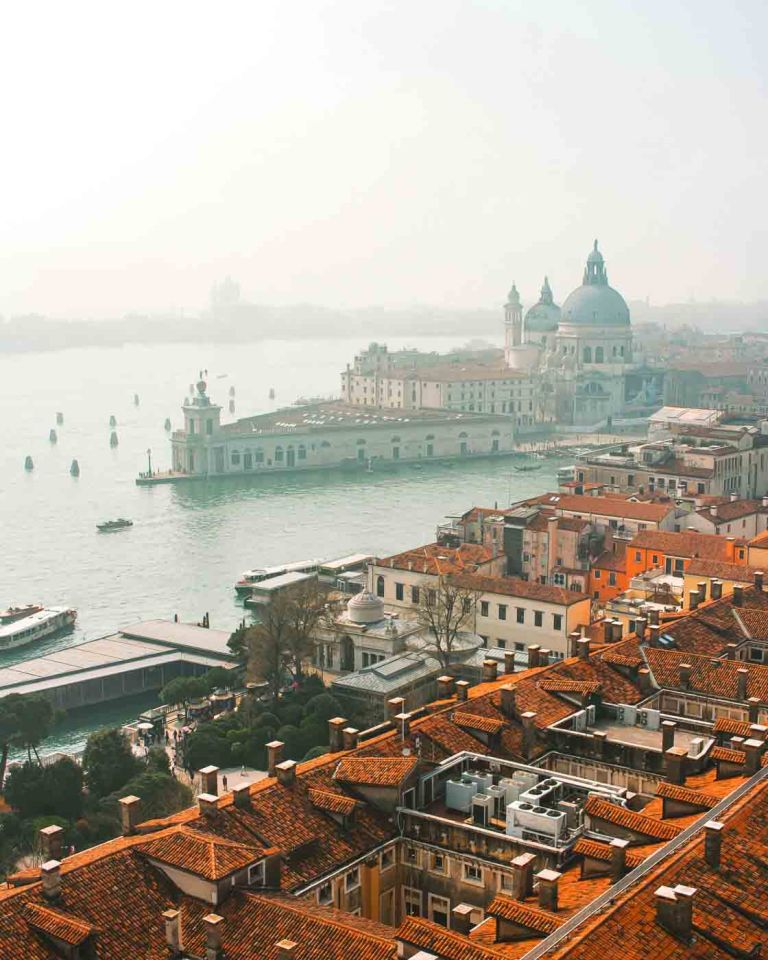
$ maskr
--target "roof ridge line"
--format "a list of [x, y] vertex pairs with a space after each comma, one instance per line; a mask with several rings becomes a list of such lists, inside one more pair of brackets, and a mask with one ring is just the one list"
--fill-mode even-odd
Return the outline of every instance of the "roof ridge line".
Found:
[[[306, 917], [313, 915], [311, 911], [303, 911], [281, 893], [280, 899], [267, 897], [254, 891], [245, 890], [244, 895], [252, 899], [263, 900], [273, 903], [277, 903], [296, 914]], [[322, 916], [317, 918], [325, 923], [329, 923], [346, 931], [366, 937], [373, 937], [383, 943], [391, 943], [389, 939], [373, 933], [368, 933], [361, 929], [349, 926], [334, 916]], [[295, 897], [296, 902], [305, 902], [314, 907], [322, 907], [326, 905], [312, 904], [308, 901], [299, 901], [299, 897]], [[331, 907], [334, 911], [339, 908]]]

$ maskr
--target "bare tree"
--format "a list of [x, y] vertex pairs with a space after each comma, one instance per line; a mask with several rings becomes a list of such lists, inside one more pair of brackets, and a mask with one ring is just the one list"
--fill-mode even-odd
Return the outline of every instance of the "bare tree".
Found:
[[475, 609], [480, 593], [447, 576], [442, 576], [435, 580], [424, 581], [419, 591], [419, 598], [416, 608], [419, 621], [427, 630], [431, 636], [428, 642], [444, 670], [449, 669], [459, 633], [473, 627]]
[[285, 611], [288, 622], [287, 649], [293, 674], [298, 681], [303, 675], [303, 663], [313, 657], [315, 649], [315, 632], [320, 622], [325, 617], [327, 595], [315, 579], [304, 583], [291, 593]]

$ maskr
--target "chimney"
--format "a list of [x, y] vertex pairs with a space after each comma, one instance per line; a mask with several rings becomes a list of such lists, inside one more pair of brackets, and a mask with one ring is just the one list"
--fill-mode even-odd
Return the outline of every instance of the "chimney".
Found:
[[510, 683], [500, 688], [500, 708], [504, 716], [510, 719], [514, 718], [515, 714], [516, 700], [516, 689]]
[[674, 721], [669, 721], [667, 720], [662, 722], [661, 726], [662, 732], [662, 750], [665, 752], [674, 746], [676, 728], [678, 724]]
[[234, 806], [241, 810], [249, 810], [251, 806], [250, 792], [248, 783], [238, 783], [232, 790]]
[[457, 680], [456, 685], [457, 701], [464, 702], [468, 700], [468, 690], [470, 686], [469, 682], [464, 680]]
[[504, 656], [504, 673], [510, 675], [515, 672], [515, 655], [514, 651], [505, 651]]
[[461, 903], [452, 909], [451, 914], [451, 928], [456, 932], [462, 935], [467, 936], [470, 932], [472, 924], [471, 919], [471, 915], [474, 908], [469, 904], [465, 903]]
[[41, 864], [41, 875], [43, 896], [50, 901], [55, 901], [60, 897], [61, 889], [60, 862], [57, 860], [50, 860]]
[[282, 762], [276, 766], [276, 774], [278, 782], [285, 787], [290, 787], [294, 784], [296, 775], [296, 761], [288, 759]]
[[536, 712], [532, 711], [526, 711], [521, 716], [523, 728], [523, 754], [526, 759], [530, 759], [533, 753], [536, 742], [536, 729], [535, 724]]
[[680, 663], [678, 667], [679, 683], [680, 687], [684, 689], [689, 689], [691, 681], [692, 665], [689, 663]]
[[649, 643], [651, 647], [658, 647], [658, 644], [660, 632], [660, 626], [656, 623], [652, 623], [649, 627], [648, 633], [649, 635]]
[[528, 661], [528, 668], [534, 668], [539, 666], [539, 656], [540, 646], [537, 644], [532, 644], [527, 647]]
[[713, 870], [719, 870], [721, 861], [722, 836], [724, 825], [723, 823], [715, 820], [709, 820], [705, 825], [705, 861]]
[[212, 794], [200, 793], [197, 798], [200, 813], [206, 816], [213, 816], [216, 812], [218, 808], [218, 797]]
[[274, 740], [266, 744], [267, 754], [267, 773], [269, 777], [275, 777], [275, 767], [282, 761], [283, 755], [284, 743], [278, 740]]
[[758, 592], [762, 592], [763, 586], [764, 574], [762, 570], [754, 572], [754, 586]]
[[637, 676], [637, 681], [641, 694], [645, 695], [651, 692], [651, 676], [650, 669], [646, 667], [642, 667], [638, 669]]
[[539, 651], [539, 666], [548, 666], [550, 661], [551, 650], [548, 648], [541, 647]]
[[650, 621], [652, 625], [659, 625], [659, 612], [658, 608], [652, 608], [650, 611]]
[[359, 730], [352, 727], [345, 727], [342, 732], [344, 750], [352, 750], [357, 748], [358, 744]]
[[396, 731], [402, 738], [404, 740], [410, 736], [410, 729], [411, 713], [402, 712], [392, 719], [392, 721]]
[[656, 903], [656, 922], [674, 936], [686, 943], [690, 941], [692, 929], [692, 909], [694, 896], [697, 892], [695, 888], [679, 885], [675, 887], [661, 886], [655, 891]]
[[608, 735], [606, 731], [594, 730], [592, 734], [595, 751], [595, 753], [598, 757], [603, 756], [606, 750], [608, 739]]
[[449, 699], [453, 697], [455, 690], [455, 680], [452, 676], [444, 675], [437, 678], [437, 698], [440, 700]]
[[666, 769], [667, 781], [673, 784], [684, 785], [686, 777], [685, 770], [685, 762], [687, 755], [686, 748], [673, 746], [664, 751]]
[[210, 765], [203, 768], [198, 771], [200, 776], [201, 784], [201, 793], [214, 796], [218, 796], [218, 778], [219, 768], [216, 766]]
[[224, 954], [221, 945], [221, 925], [223, 922], [223, 917], [213, 913], [203, 916], [203, 921], [205, 930], [206, 944], [205, 960], [223, 960]]
[[298, 946], [296, 942], [288, 939], [284, 939], [276, 942], [277, 954], [277, 960], [294, 960]]
[[736, 659], [736, 652], [738, 648], [738, 644], [734, 642], [730, 642], [725, 645], [726, 655], [726, 659], [731, 661]]
[[629, 845], [629, 841], [621, 838], [614, 838], [610, 843], [611, 865], [611, 876], [614, 882], [618, 881], [626, 873], [626, 849]]
[[568, 657], [576, 657], [578, 654], [578, 642], [581, 636], [581, 635], [577, 630], [568, 634]]
[[750, 697], [747, 702], [748, 704], [748, 718], [750, 723], [754, 724], [759, 722], [759, 715], [760, 699], [757, 697]]
[[497, 669], [498, 665], [496, 660], [490, 659], [486, 659], [483, 661], [482, 670], [483, 682], [491, 682], [497, 680]]
[[119, 799], [121, 814], [122, 833], [124, 837], [134, 834], [140, 817], [140, 798], [132, 795]]
[[390, 721], [400, 713], [404, 712], [405, 708], [405, 700], [401, 697], [395, 697], [387, 701], [387, 714]]
[[579, 639], [578, 644], [578, 652], [579, 658], [585, 661], [589, 661], [590, 651], [590, 641], [589, 637], [584, 637]]
[[538, 882], [538, 903], [540, 908], [551, 912], [556, 913], [558, 909], [558, 885], [562, 874], [555, 870], [545, 869], [536, 874], [536, 878]]
[[702, 580], [697, 583], [697, 588], [699, 596], [700, 603], [704, 603], [707, 598], [707, 580]]
[[718, 509], [717, 505], [712, 504], [714, 505], [710, 505], [709, 510], [710, 515], [715, 516], [717, 516], [718, 510]]
[[[331, 753], [340, 752], [343, 748], [343, 728], [347, 725], [348, 721], [346, 718], [336, 717], [328, 720], [329, 738], [329, 749]], [[392, 702], [388, 701], [388, 708]], [[392, 719], [391, 713], [389, 718]]]
[[746, 757], [746, 772], [747, 776], [752, 776], [760, 770], [761, 755], [764, 744], [763, 742], [755, 739], [750, 738], [744, 740], [742, 747]]
[[722, 596], [722, 581], [716, 578], [710, 581], [710, 592], [712, 600], [719, 600]]
[[535, 855], [531, 853], [524, 853], [512, 859], [510, 864], [512, 869], [512, 894], [514, 898], [519, 901], [523, 901], [533, 893], [533, 871], [536, 859]]
[[635, 632], [637, 637], [642, 640], [645, 636], [647, 625], [647, 618], [643, 617], [639, 617], [635, 622]]
[[165, 923], [165, 934], [168, 951], [171, 957], [177, 957], [181, 950], [180, 921], [180, 911], [173, 909], [169, 909], [161, 913]]
[[750, 738], [764, 743], [768, 737], [768, 728], [767, 726], [755, 723], [750, 725]]
[[612, 642], [618, 642], [622, 639], [623, 629], [623, 622], [617, 618], [613, 620], [612, 627]]
[[689, 610], [694, 610], [698, 608], [699, 602], [699, 595], [698, 591], [691, 590], [689, 594]]
[[606, 644], [611, 643], [613, 639], [613, 621], [607, 618], [603, 622], [603, 639]]
[[43, 862], [54, 860], [60, 860], [62, 853], [62, 840], [63, 828], [56, 825], [50, 825], [50, 826], [40, 829], [39, 834], [40, 845]]
[[736, 672], [737, 674], [737, 698], [741, 700], [747, 700], [747, 694], [749, 674], [749, 670], [746, 668], [738, 668]]
[[736, 607], [741, 607], [743, 604], [743, 586], [739, 584], [735, 584], [733, 588], [733, 605]]

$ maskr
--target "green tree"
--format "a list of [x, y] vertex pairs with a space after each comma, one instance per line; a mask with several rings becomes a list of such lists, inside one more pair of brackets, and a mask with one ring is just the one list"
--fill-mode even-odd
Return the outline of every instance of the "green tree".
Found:
[[328, 720], [341, 715], [341, 707], [337, 699], [328, 693], [320, 693], [313, 697], [306, 703], [305, 710], [305, 715], [316, 717], [319, 721], [327, 723]]
[[187, 743], [186, 762], [190, 769], [195, 770], [211, 764], [221, 767], [231, 766], [231, 745], [226, 736], [226, 732], [220, 724], [215, 725], [211, 723], [202, 725], [188, 737]]
[[151, 772], [162, 773], [169, 776], [171, 775], [171, 769], [170, 758], [166, 750], [161, 746], [154, 746], [149, 749], [146, 758], [146, 764], [147, 770]]
[[44, 811], [53, 813], [68, 820], [73, 820], [80, 816], [83, 808], [84, 799], [83, 788], [83, 772], [81, 767], [69, 757], [64, 757], [44, 768], [44, 788], [49, 801]]
[[8, 756], [10, 748], [16, 740], [18, 733], [18, 720], [16, 706], [21, 698], [21, 694], [12, 694], [0, 700], [0, 787], [4, 782]]
[[189, 787], [167, 774], [147, 769], [123, 785], [126, 793], [140, 797], [142, 819], [153, 819], [168, 816], [192, 804], [193, 796]]
[[47, 698], [37, 695], [20, 695], [13, 705], [17, 727], [14, 737], [14, 743], [27, 751], [28, 758], [31, 762], [31, 753], [33, 751], [38, 762], [41, 762], [36, 749], [48, 735], [54, 722], [55, 712], [51, 703]]
[[92, 733], [88, 738], [83, 756], [83, 767], [86, 785], [91, 793], [97, 797], [104, 797], [118, 790], [141, 771], [142, 763], [133, 755], [128, 737], [119, 729], [104, 729]]
[[8, 804], [24, 819], [40, 815], [46, 812], [46, 805], [50, 799], [47, 795], [45, 787], [45, 770], [38, 764], [28, 759], [25, 763], [12, 767], [8, 775], [5, 786], [5, 798]]
[[189, 702], [201, 698], [208, 693], [209, 689], [201, 677], [177, 677], [164, 685], [159, 694], [160, 701], [165, 704], [183, 706], [186, 713]]

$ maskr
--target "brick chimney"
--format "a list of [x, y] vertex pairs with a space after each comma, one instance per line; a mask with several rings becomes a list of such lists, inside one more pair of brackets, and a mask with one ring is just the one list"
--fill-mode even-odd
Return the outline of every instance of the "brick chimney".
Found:
[[219, 767], [210, 765], [203, 768], [198, 771], [200, 776], [201, 784], [201, 793], [208, 794], [214, 796], [218, 796], [218, 779]]
[[218, 797], [212, 794], [200, 793], [197, 798], [199, 810], [202, 815], [210, 817], [214, 815], [218, 808]]
[[647, 627], [647, 617], [641, 617], [635, 620], [635, 632], [637, 637], [642, 640], [645, 636]]
[[562, 874], [555, 870], [545, 869], [536, 874], [536, 878], [538, 882], [538, 899], [539, 907], [550, 912], [556, 913], [558, 909], [558, 885]]
[[496, 660], [492, 659], [484, 659], [482, 666], [482, 674], [484, 682], [494, 682], [497, 678], [497, 672], [498, 664]]
[[216, 914], [212, 913], [203, 917], [203, 922], [205, 930], [206, 944], [205, 960], [223, 960], [224, 954], [221, 943], [221, 928], [224, 918]]
[[664, 720], [661, 725], [662, 735], [662, 750], [665, 752], [674, 746], [677, 723], [674, 721]]
[[749, 697], [747, 701], [748, 705], [748, 719], [751, 724], [758, 723], [759, 719], [759, 715], [760, 699], [757, 697]]
[[536, 860], [536, 856], [531, 853], [524, 853], [512, 859], [510, 865], [512, 869], [512, 894], [515, 900], [523, 901], [533, 893], [533, 871]]
[[664, 752], [667, 778], [668, 782], [680, 785], [684, 784], [686, 779], [685, 762], [687, 755], [687, 751], [682, 747], [671, 747]]
[[515, 673], [515, 655], [514, 651], [505, 651], [504, 656], [504, 673], [510, 675]]
[[737, 674], [737, 697], [741, 700], [746, 700], [748, 687], [749, 671], [747, 668], [738, 668], [736, 672]]
[[611, 643], [613, 639], [613, 622], [607, 618], [603, 622], [603, 639], [606, 644]]
[[180, 911], [173, 909], [169, 909], [161, 913], [165, 924], [165, 932], [166, 944], [170, 955], [173, 959], [178, 956], [181, 950]]
[[455, 692], [455, 677], [444, 675], [437, 678], [437, 698], [440, 700], [448, 699], [452, 698]]
[[724, 823], [714, 820], [709, 820], [705, 825], [705, 861], [713, 870], [720, 870], [722, 841]]
[[[336, 717], [328, 720], [329, 740], [329, 748], [331, 753], [340, 752], [343, 748], [343, 728], [347, 725], [348, 721], [346, 718]], [[393, 702], [388, 701], [388, 707]]]
[[266, 743], [267, 757], [267, 772], [269, 777], [274, 777], [277, 764], [281, 762], [283, 758], [284, 742], [277, 740]]
[[742, 748], [746, 756], [746, 774], [750, 776], [754, 775], [760, 768], [761, 756], [764, 744], [759, 740], [750, 738], [744, 740]]
[[56, 825], [50, 825], [50, 826], [40, 829], [39, 834], [40, 845], [43, 862], [54, 860], [60, 860], [62, 853], [62, 840], [63, 828]]
[[234, 806], [239, 809], [243, 810], [247, 810], [251, 809], [250, 787], [249, 783], [240, 783], [232, 788]]
[[719, 600], [722, 596], [722, 581], [716, 578], [710, 580], [710, 592], [712, 600]]
[[764, 574], [762, 570], [754, 571], [754, 586], [758, 592], [762, 592], [763, 590]]
[[389, 721], [398, 714], [404, 712], [405, 708], [405, 699], [401, 697], [397, 697], [387, 700], [387, 714]]
[[733, 607], [742, 607], [743, 603], [743, 586], [739, 584], [735, 584], [733, 588]]
[[578, 642], [581, 636], [581, 634], [577, 631], [573, 631], [568, 636], [567, 649], [568, 657], [576, 657], [578, 654]]
[[457, 701], [464, 702], [468, 700], [468, 690], [470, 686], [469, 682], [464, 680], [458, 680], [456, 683], [456, 689]]
[[539, 666], [548, 666], [550, 661], [551, 650], [548, 648], [541, 647], [539, 653]]
[[536, 729], [535, 724], [536, 712], [532, 711], [527, 711], [521, 714], [523, 730], [523, 754], [526, 759], [530, 759], [534, 751], [536, 740]]
[[640, 667], [637, 672], [637, 681], [641, 694], [645, 695], [651, 692], [651, 673], [649, 668], [645, 667]]
[[358, 744], [359, 731], [357, 728], [349, 727], [345, 727], [342, 732], [344, 750], [352, 750], [356, 748]]
[[736, 652], [738, 648], [738, 644], [734, 642], [730, 642], [725, 645], [726, 659], [732, 661], [736, 659]]
[[690, 686], [691, 679], [692, 665], [689, 663], [680, 663], [678, 668], [679, 682], [680, 687], [687, 690]]
[[660, 625], [652, 623], [649, 627], [648, 632], [649, 643], [651, 647], [658, 647], [659, 643]]
[[61, 889], [60, 862], [57, 860], [50, 860], [41, 864], [41, 876], [43, 897], [49, 901], [55, 901], [60, 897]]
[[278, 782], [285, 787], [290, 787], [294, 784], [296, 775], [296, 761], [288, 759], [282, 762], [276, 766], [276, 774]]
[[137, 826], [140, 821], [140, 798], [131, 795], [119, 799], [121, 814], [122, 833], [124, 837], [134, 834]]
[[629, 845], [629, 841], [621, 838], [615, 838], [610, 842], [611, 864], [611, 876], [615, 883], [626, 873], [626, 850]]
[[501, 688], [500, 693], [500, 708], [504, 716], [510, 719], [515, 716], [516, 700], [516, 688], [509, 683]]
[[692, 913], [693, 901], [697, 891], [693, 888], [681, 885], [673, 887], [661, 886], [655, 891], [656, 905], [656, 922], [674, 936], [686, 943], [690, 941], [692, 930]]
[[698, 608], [700, 596], [697, 590], [692, 590], [689, 594], [689, 609], [694, 610]]
[[702, 580], [697, 583], [697, 588], [699, 596], [700, 602], [703, 603], [707, 600], [707, 580]]
[[537, 644], [532, 644], [527, 647], [528, 661], [528, 669], [538, 667], [540, 663], [539, 656], [540, 646]]
[[581, 637], [578, 642], [578, 654], [579, 658], [585, 661], [589, 660], [591, 643], [589, 637]]
[[298, 946], [296, 942], [288, 939], [284, 939], [276, 942], [277, 954], [277, 960], [294, 960]]
[[649, 611], [650, 621], [651, 624], [657, 626], [659, 625], [659, 612], [658, 608], [653, 608]]
[[612, 642], [617, 642], [621, 641], [623, 633], [623, 623], [619, 618], [615, 618], [612, 623]]
[[461, 903], [452, 909], [451, 914], [451, 928], [456, 932], [465, 936], [469, 934], [472, 924], [471, 919], [471, 915], [474, 908], [469, 904], [465, 903]]

